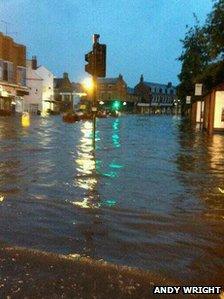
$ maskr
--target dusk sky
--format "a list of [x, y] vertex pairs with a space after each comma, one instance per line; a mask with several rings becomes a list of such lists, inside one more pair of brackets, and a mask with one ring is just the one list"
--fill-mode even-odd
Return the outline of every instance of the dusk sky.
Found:
[[[57, 76], [61, 77], [63, 72], [68, 72], [71, 80], [78, 82], [87, 76], [84, 70], [84, 54], [91, 50], [93, 33], [99, 33], [101, 42], [107, 44], [107, 77], [116, 77], [121, 73], [129, 86], [136, 85], [142, 73], [146, 81], [165, 83], [171, 80], [174, 84], [178, 83], [177, 75], [180, 70], [180, 63], [175, 59], [180, 55], [182, 46], [179, 40], [185, 37], [186, 25], [192, 25], [194, 21], [193, 12], [197, 15], [203, 25], [206, 15], [212, 10], [213, 0], [87, 0], [0, 0], [0, 19], [9, 22], [8, 27], [9, 35], [13, 36], [16, 41], [27, 45], [27, 53], [29, 58], [36, 54], [39, 63], [45, 66]], [[0, 22], [0, 31], [5, 32], [5, 24]]]

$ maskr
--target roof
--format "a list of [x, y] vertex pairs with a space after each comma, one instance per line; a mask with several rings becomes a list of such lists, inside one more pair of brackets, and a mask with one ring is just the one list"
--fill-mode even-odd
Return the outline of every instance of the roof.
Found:
[[54, 78], [54, 86], [55, 88], [59, 88], [62, 84], [63, 78]]
[[67, 78], [54, 78], [54, 88], [59, 89], [61, 91], [68, 92], [72, 92], [72, 85], [69, 79]]
[[84, 91], [83, 87], [81, 83], [78, 83], [72, 82], [72, 87], [73, 91], [80, 93], [84, 92]]
[[128, 94], [134, 94], [135, 92], [134, 93], [134, 88], [128, 87], [127, 86], [127, 90]]
[[119, 79], [119, 77], [115, 78], [99, 78], [97, 79], [98, 83], [105, 84], [116, 84]]
[[150, 87], [154, 86], [152, 87], [164, 88], [169, 88], [176, 89], [176, 87], [172, 85], [169, 87], [168, 86], [168, 84], [164, 84], [152, 82], [148, 82], [144, 81], [143, 83], [146, 85], [150, 86]]

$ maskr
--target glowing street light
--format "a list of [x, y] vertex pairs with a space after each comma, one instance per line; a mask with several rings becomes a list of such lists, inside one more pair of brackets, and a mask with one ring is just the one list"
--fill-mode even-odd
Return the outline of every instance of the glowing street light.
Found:
[[94, 85], [92, 78], [88, 77], [89, 78], [84, 79], [82, 83], [83, 86], [86, 91], [91, 92], [93, 91]]

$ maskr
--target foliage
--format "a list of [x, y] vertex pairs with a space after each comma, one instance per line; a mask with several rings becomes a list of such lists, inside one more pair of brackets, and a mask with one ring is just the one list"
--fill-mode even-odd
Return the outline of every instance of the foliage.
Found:
[[183, 49], [182, 53], [178, 59], [183, 64], [179, 76], [180, 83], [178, 87], [178, 94], [184, 105], [186, 96], [194, 94], [194, 87], [195, 83], [203, 83], [203, 90], [206, 92], [218, 84], [224, 81], [224, 64], [223, 60], [224, 56], [224, 0], [217, 0], [214, 4], [212, 12], [208, 16], [205, 24], [201, 27], [195, 15], [196, 24], [187, 31], [185, 38], [181, 41], [183, 45]]

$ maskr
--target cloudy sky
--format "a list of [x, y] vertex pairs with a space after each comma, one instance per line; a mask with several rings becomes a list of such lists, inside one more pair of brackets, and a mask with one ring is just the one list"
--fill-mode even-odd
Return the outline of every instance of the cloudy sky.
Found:
[[[121, 73], [129, 86], [134, 86], [139, 80], [140, 75], [144, 74], [144, 80], [165, 83], [172, 81], [175, 85], [178, 81], [177, 76], [180, 70], [180, 65], [176, 58], [181, 54], [181, 46], [180, 39], [184, 37], [186, 30], [186, 25], [192, 25], [194, 21], [193, 12], [197, 15], [202, 24], [205, 20], [206, 16], [211, 10], [213, 4], [212, 0], [62, 0], [0, 0], [0, 20], [8, 22], [8, 33], [14, 37], [16, 41], [25, 44], [27, 48], [28, 56], [37, 55], [39, 63], [44, 65], [48, 68], [57, 76], [61, 76], [64, 71], [68, 72], [70, 77], [74, 81], [81, 81], [86, 75], [84, 71], [84, 54], [91, 49], [92, 33], [100, 33], [102, 42], [107, 44], [107, 76], [114, 77]], [[0, 22], [0, 31], [5, 32], [5, 23]]]

